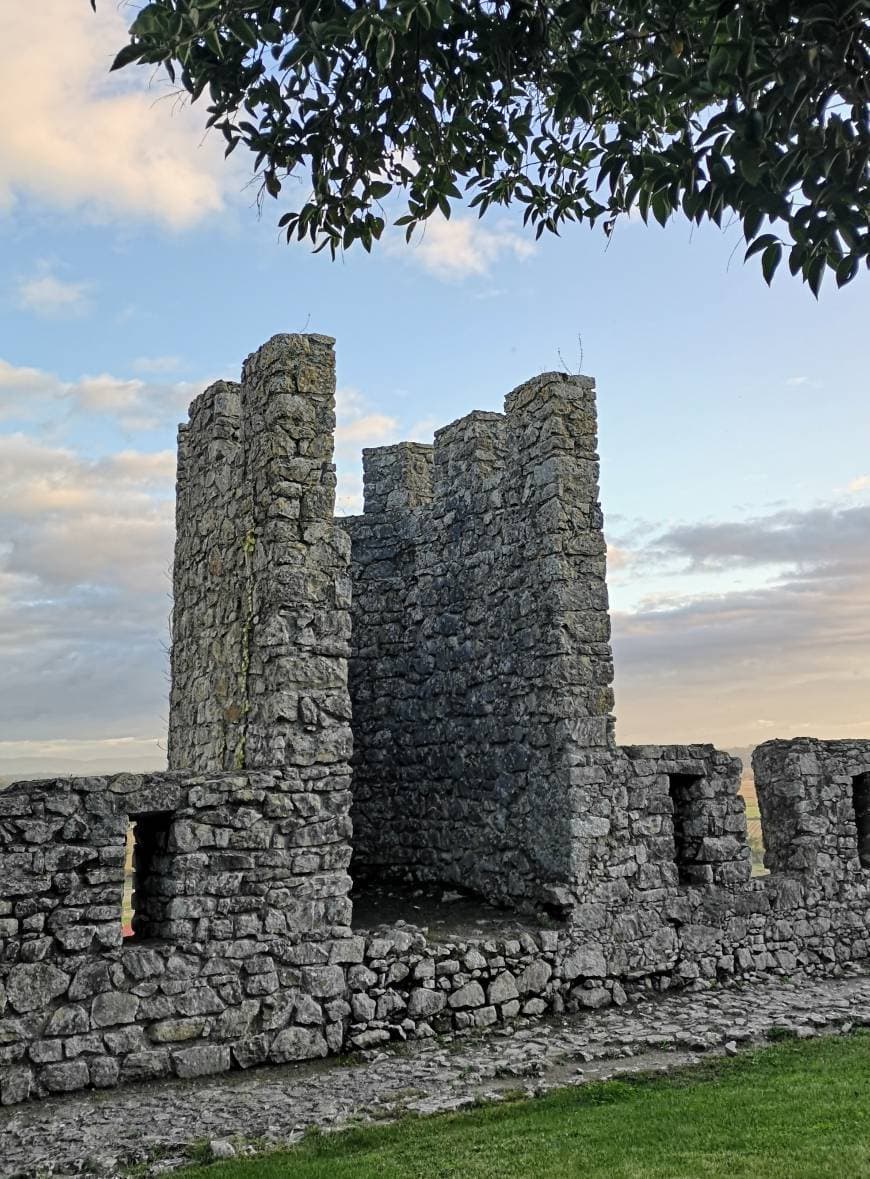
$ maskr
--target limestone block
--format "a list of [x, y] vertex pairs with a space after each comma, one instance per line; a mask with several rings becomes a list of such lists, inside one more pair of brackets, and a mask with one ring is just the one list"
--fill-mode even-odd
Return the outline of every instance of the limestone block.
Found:
[[269, 1055], [271, 1059], [279, 1063], [322, 1057], [328, 1055], [328, 1046], [323, 1034], [319, 1029], [296, 1027], [291, 1027], [279, 1032], [272, 1044]]
[[448, 998], [449, 1007], [455, 1008], [481, 1007], [485, 1005], [486, 999], [483, 989], [477, 981], [473, 980], [451, 993]]
[[66, 992], [70, 985], [70, 977], [64, 972], [49, 963], [39, 962], [38, 963], [17, 965], [12, 968], [6, 981], [6, 998], [10, 1006], [16, 1011], [22, 1013], [45, 1008], [52, 1000]]

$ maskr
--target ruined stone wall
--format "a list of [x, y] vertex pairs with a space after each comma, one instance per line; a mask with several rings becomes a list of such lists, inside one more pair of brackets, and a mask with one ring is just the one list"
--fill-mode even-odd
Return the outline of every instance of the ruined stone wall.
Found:
[[841, 884], [850, 885], [865, 879], [867, 854], [868, 817], [865, 800], [870, 793], [868, 742], [857, 740], [821, 741], [809, 738], [770, 741], [756, 748], [752, 761], [756, 778], [762, 784], [758, 797], [765, 833], [765, 864], [773, 871], [793, 874], [796, 878], [832, 874], [833, 865], [844, 865], [837, 874]]
[[[515, 927], [435, 941], [409, 923], [363, 931], [350, 926], [348, 794], [316, 767], [212, 775], [156, 774], [18, 784], [0, 795], [0, 1099], [7, 1105], [35, 1096], [172, 1075], [187, 1077], [468, 1030], [626, 1001], [627, 992], [766, 973], [831, 972], [870, 955], [870, 870], [862, 866], [855, 782], [870, 772], [870, 742], [771, 742], [756, 752], [756, 776], [768, 844], [793, 865], [749, 880], [742, 808], [736, 793], [738, 762], [705, 746], [636, 747], [588, 756], [588, 780], [599, 788], [598, 831], [587, 831], [586, 898], [568, 922], [541, 928], [517, 919]], [[135, 940], [120, 938], [124, 835], [130, 816], [164, 819], [163, 911]], [[784, 801], [799, 821], [783, 827], [773, 816]]]
[[355, 747], [354, 778], [355, 857], [358, 871], [405, 869], [424, 879], [454, 882], [502, 901], [569, 906], [576, 870], [570, 794], [570, 750], [611, 747], [612, 674], [602, 521], [599, 503], [594, 384], [588, 379], [545, 373], [507, 396], [504, 415], [476, 412], [437, 432], [434, 449], [407, 444], [365, 452], [365, 515], [340, 521], [353, 538], [353, 651], [350, 672]]
[[568, 924], [589, 952], [594, 949], [609, 976], [621, 979], [660, 977], [679, 982], [757, 970], [826, 967], [868, 956], [870, 865], [860, 860], [862, 790], [870, 791], [870, 741], [828, 742], [807, 740], [760, 745], [754, 755], [755, 781], [762, 818], [768, 875], [752, 879], [738, 760], [709, 746], [625, 746], [603, 756], [591, 750], [575, 769], [573, 793], [579, 874], [574, 887], [579, 899]]
[[[692, 971], [697, 972], [694, 926], [722, 923], [722, 916], [734, 910], [734, 893], [743, 889], [751, 874], [743, 799], [738, 795], [741, 762], [708, 746], [624, 746], [603, 757], [591, 750], [573, 770], [572, 799], [578, 870], [575, 891], [580, 899], [571, 914], [571, 925], [591, 943], [595, 942], [608, 964], [608, 974], [619, 975], [679, 971], [687, 937]], [[724, 940], [733, 940], [730, 931], [723, 931]], [[719, 916], [710, 917], [710, 911], [718, 907]]]
[[[348, 866], [350, 858], [347, 780], [314, 767], [194, 777], [173, 773], [58, 780], [13, 785], [0, 795], [0, 1097], [5, 1105], [36, 1095], [166, 1076], [192, 1077], [269, 1060], [279, 1062], [338, 1050], [343, 1040], [347, 1005], [331, 1006], [346, 990], [342, 963], [360, 958], [363, 948], [351, 935]], [[159, 823], [165, 833], [154, 879], [137, 881], [161, 906], [136, 923], [137, 937], [122, 939], [121, 911], [126, 831], [131, 818]]]
[[172, 653], [169, 761], [171, 768], [205, 771], [307, 764], [331, 765], [349, 757], [351, 745], [346, 669], [350, 628], [349, 544], [345, 533], [333, 524], [335, 472], [332, 462], [335, 382], [333, 340], [324, 336], [278, 335], [245, 361], [240, 384], [216, 383], [192, 403], [189, 423], [180, 429]]
[[766, 743], [755, 751], [754, 766], [771, 873], [751, 879], [743, 801], [738, 795], [740, 762], [708, 746], [633, 746], [607, 753], [588, 751], [573, 794], [583, 847], [583, 900], [565, 925], [518, 931], [515, 936], [458, 940], [446, 946], [430, 945], [414, 929], [380, 931], [367, 942], [365, 964], [383, 997], [375, 1004], [355, 1003], [354, 1014], [371, 1017], [350, 1027], [351, 1042], [363, 1046], [411, 1034], [479, 1028], [544, 1014], [622, 1004], [633, 988], [662, 989], [767, 973], [837, 973], [846, 964], [870, 957], [870, 865], [861, 865], [862, 835], [870, 819], [862, 815], [864, 792], [870, 789], [870, 741], [804, 741]]
[[230, 767], [243, 755], [247, 682], [244, 654], [250, 622], [248, 563], [250, 556], [245, 543], [252, 516], [250, 489], [244, 477], [245, 466], [241, 428], [241, 390], [238, 384], [218, 381], [191, 403], [188, 423], [179, 426], [176, 495], [176, 557], [173, 580], [172, 675], [169, 727], [169, 765], [212, 769]]

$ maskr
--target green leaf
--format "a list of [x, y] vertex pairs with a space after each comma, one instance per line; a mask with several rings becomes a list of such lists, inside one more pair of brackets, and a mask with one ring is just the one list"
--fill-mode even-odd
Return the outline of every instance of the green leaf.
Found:
[[807, 281], [814, 296], [818, 299], [818, 294], [820, 289], [826, 266], [825, 256], [819, 253], [809, 264], [805, 271]]
[[777, 242], [765, 248], [762, 257], [762, 270], [764, 279], [768, 286], [770, 286], [775, 272], [782, 258], [782, 246]]
[[763, 212], [759, 209], [750, 209], [744, 214], [743, 223], [744, 236], [747, 241], [751, 241], [758, 232], [764, 218]]
[[376, 46], [376, 63], [378, 68], [382, 70], [386, 69], [391, 63], [395, 49], [395, 41], [391, 32], [384, 31], [379, 34]]
[[759, 156], [754, 153], [743, 155], [738, 162], [738, 170], [748, 183], [754, 186], [758, 184], [761, 177], [762, 171]]
[[120, 69], [134, 62], [137, 62], [141, 56], [142, 48], [139, 44], [130, 44], [123, 47], [116, 56], [110, 68], [110, 72]]
[[216, 28], [213, 24], [204, 30], [204, 39], [206, 43], [218, 57], [222, 56], [222, 48], [220, 39]]
[[[817, 290], [827, 268], [842, 286], [853, 280], [868, 254], [870, 128], [866, 120], [865, 64], [870, 58], [867, 0], [812, 0], [807, 4], [718, 0], [624, 0], [619, 6], [584, 0], [542, 5], [522, 0], [499, 6], [450, 0], [385, 0], [374, 5], [348, 0], [136, 0], [142, 7], [112, 68], [136, 62], [162, 64], [194, 98], [211, 95], [202, 121], [222, 131], [229, 151], [243, 142], [267, 192], [281, 192], [279, 177], [298, 177], [291, 199], [292, 226], [318, 248], [378, 240], [378, 224], [367, 208], [374, 201], [407, 197], [405, 230], [460, 198], [455, 178], [481, 217], [495, 206], [521, 205], [530, 230], [556, 233], [567, 220], [612, 229], [615, 219], [634, 207], [664, 225], [679, 207], [692, 222], [740, 220], [750, 257], [758, 254], [768, 283], [785, 250], [791, 273]], [[768, 221], [778, 233], [759, 234]]]
[[744, 255], [744, 261], [747, 261], [750, 257], [779, 243], [779, 239], [774, 234], [768, 233], [759, 237], [749, 245]]
[[258, 40], [257, 31], [253, 24], [241, 17], [235, 17], [229, 22], [229, 26], [232, 32], [246, 45], [252, 49], [256, 49], [258, 45]]
[[850, 282], [854, 279], [858, 272], [859, 268], [859, 258], [852, 256], [846, 256], [838, 264], [836, 270], [836, 282], [838, 289]]
[[651, 204], [653, 214], [658, 223], [664, 228], [670, 215], [671, 210], [669, 200], [665, 192], [658, 192], [653, 196]]
[[159, 3], [151, 3], [142, 8], [129, 29], [131, 36], [146, 36], [160, 28], [160, 19], [165, 13], [164, 7]]

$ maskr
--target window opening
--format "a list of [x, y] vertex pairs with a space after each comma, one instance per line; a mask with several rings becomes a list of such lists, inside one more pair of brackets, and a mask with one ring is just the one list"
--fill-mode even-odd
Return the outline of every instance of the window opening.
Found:
[[127, 938], [132, 937], [133, 933], [132, 921], [133, 917], [133, 860], [135, 839], [134, 834], [134, 824], [128, 819], [125, 836], [124, 867], [121, 920], [122, 930], [122, 937]]
[[748, 767], [744, 767], [738, 794], [744, 799], [747, 839], [751, 857], [751, 872], [753, 877], [769, 875], [769, 870], [765, 865], [765, 852], [764, 835], [753, 772]]
[[170, 898], [169, 880], [171, 863], [168, 850], [172, 813], [157, 813], [130, 817], [125, 848], [125, 876], [122, 911], [122, 934], [136, 939], [160, 936], [165, 907]]
[[673, 810], [673, 830], [675, 850], [675, 862], [678, 874], [678, 880], [681, 885], [688, 885], [694, 882], [691, 868], [696, 864], [700, 840], [692, 835], [691, 820], [694, 800], [693, 795], [696, 784], [701, 781], [701, 776], [685, 774], [669, 774], [669, 793]]
[[853, 778], [852, 789], [852, 796], [857, 832], [857, 844], [859, 860], [862, 868], [870, 869], [870, 772], [865, 772]]

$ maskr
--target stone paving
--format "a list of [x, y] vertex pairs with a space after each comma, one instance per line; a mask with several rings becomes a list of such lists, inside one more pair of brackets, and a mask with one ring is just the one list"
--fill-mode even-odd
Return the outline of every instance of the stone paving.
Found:
[[734, 1054], [765, 1041], [771, 1028], [786, 1028], [801, 1039], [870, 1024], [870, 968], [851, 967], [832, 979], [758, 976], [730, 986], [695, 985], [692, 989], [658, 995], [643, 993], [630, 997], [625, 1005], [525, 1027], [491, 1030], [489, 1034], [419, 1042], [399, 1050], [362, 1053], [351, 1058], [269, 1068], [196, 1082], [168, 1081], [15, 1106], [0, 1112], [0, 1174], [6, 1176], [119, 1175], [136, 1163], [151, 1176], [189, 1164], [194, 1151], [214, 1157], [230, 1157], [297, 1142], [308, 1127], [334, 1128], [393, 1118], [406, 1112], [433, 1114], [524, 1093], [531, 1096], [565, 1084], [580, 1084], [628, 1072], [663, 1071], [699, 1061], [704, 1054]]

